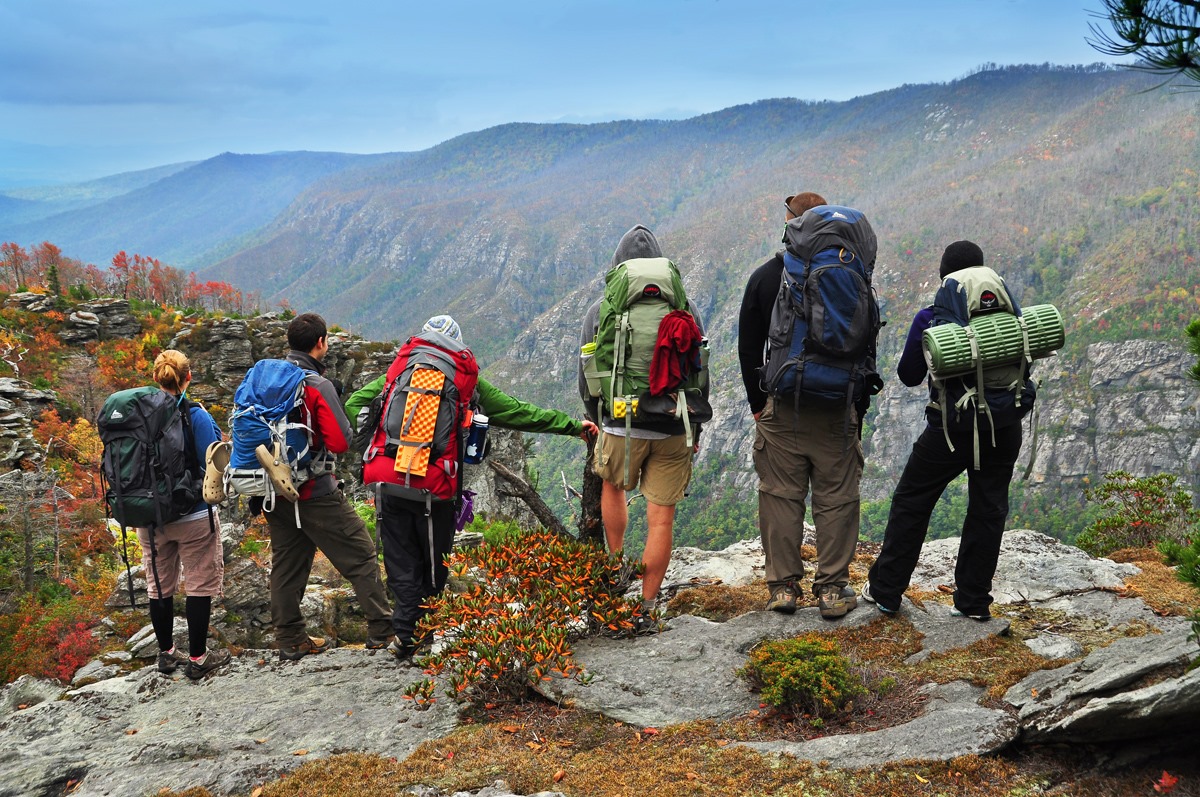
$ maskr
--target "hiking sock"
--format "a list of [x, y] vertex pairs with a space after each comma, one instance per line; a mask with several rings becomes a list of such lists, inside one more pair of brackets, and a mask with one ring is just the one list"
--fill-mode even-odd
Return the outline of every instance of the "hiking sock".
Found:
[[173, 636], [173, 628], [174, 618], [173, 601], [171, 597], [165, 598], [149, 598], [149, 614], [159, 648], [162, 652], [170, 650], [174, 647]]
[[188, 627], [189, 647], [189, 655], [193, 658], [198, 658], [206, 652], [206, 642], [211, 615], [212, 598], [208, 596], [187, 596], [185, 604], [185, 613]]

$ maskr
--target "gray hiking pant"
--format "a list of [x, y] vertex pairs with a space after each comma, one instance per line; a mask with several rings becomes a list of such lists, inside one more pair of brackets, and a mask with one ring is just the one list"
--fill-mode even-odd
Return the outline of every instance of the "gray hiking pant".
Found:
[[860, 482], [864, 459], [858, 435], [857, 411], [837, 409], [796, 408], [789, 402], [770, 397], [757, 423], [753, 457], [759, 480], [759, 526], [766, 559], [766, 581], [771, 591], [789, 581], [799, 582], [805, 572], [800, 550], [802, 544], [806, 497], [811, 489], [818, 562], [813, 585], [846, 585], [860, 530]]

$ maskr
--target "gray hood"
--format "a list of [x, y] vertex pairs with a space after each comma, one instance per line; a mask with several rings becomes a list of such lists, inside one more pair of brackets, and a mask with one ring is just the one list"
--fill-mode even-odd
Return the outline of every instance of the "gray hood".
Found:
[[662, 257], [662, 252], [654, 235], [647, 227], [640, 225], [636, 225], [623, 235], [614, 253], [611, 266], [614, 267], [625, 261], [638, 258]]

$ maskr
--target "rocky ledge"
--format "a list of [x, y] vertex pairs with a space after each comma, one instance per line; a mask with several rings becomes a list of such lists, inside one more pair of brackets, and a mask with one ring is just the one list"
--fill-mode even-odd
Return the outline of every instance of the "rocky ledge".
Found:
[[[221, 674], [196, 682], [147, 667], [121, 675], [123, 661], [96, 662], [102, 680], [74, 689], [25, 677], [0, 692], [0, 795], [59, 795], [71, 784], [73, 795], [126, 795], [202, 786], [217, 794], [243, 793], [313, 757], [355, 750], [402, 758], [424, 740], [442, 737], [459, 721], [447, 700], [422, 713], [400, 697], [405, 685], [421, 677], [421, 671], [360, 648], [343, 648], [296, 662], [279, 662], [269, 650], [244, 650]], [[1033, 531], [1008, 532], [996, 581], [997, 603], [1049, 609], [1108, 630], [1136, 623], [1147, 632], [1090, 651], [1049, 633], [1025, 642], [1035, 653], [1069, 663], [1030, 675], [999, 700], [983, 701], [981, 690], [961, 681], [930, 688], [924, 713], [904, 724], [860, 734], [832, 735], [803, 742], [769, 741], [751, 745], [766, 755], [788, 755], [853, 769], [908, 759], [945, 760], [970, 753], [986, 754], [1024, 743], [1110, 743], [1117, 757], [1191, 738], [1200, 727], [1200, 670], [1185, 671], [1200, 651], [1183, 619], [1158, 616], [1140, 599], [1118, 589], [1138, 568], [1095, 558]], [[756, 642], [831, 627], [811, 607], [790, 616], [755, 611], [722, 623], [686, 615], [673, 618], [661, 634], [630, 639], [593, 639], [578, 645], [577, 657], [592, 677], [590, 686], [558, 681], [546, 694], [631, 724], [661, 726], [703, 718], [732, 718], [758, 707], [758, 699], [734, 673]], [[951, 616], [945, 605], [927, 600], [920, 607], [906, 600], [902, 615], [925, 636], [918, 656], [964, 647], [988, 635], [1009, 633], [1009, 622], [1000, 618], [984, 623]], [[744, 585], [761, 576], [761, 549], [745, 541], [719, 553], [678, 549], [668, 580], [674, 583], [702, 580]], [[914, 587], [931, 591], [950, 582], [957, 538], [927, 544]], [[879, 617], [869, 604], [863, 603], [838, 623], [863, 625]], [[509, 793], [498, 784], [487, 794]]]

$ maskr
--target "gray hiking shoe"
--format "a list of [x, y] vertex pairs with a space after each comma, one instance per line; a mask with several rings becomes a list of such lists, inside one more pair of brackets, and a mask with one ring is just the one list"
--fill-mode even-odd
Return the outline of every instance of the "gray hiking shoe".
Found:
[[172, 648], [171, 651], [158, 651], [156, 666], [159, 672], [165, 674], [173, 674], [179, 666], [189, 661], [189, 658], [186, 653], [182, 652], [177, 648]]
[[828, 619], [834, 619], [842, 617], [857, 606], [857, 599], [855, 591], [847, 585], [823, 585], [815, 588], [818, 599], [818, 606], [822, 617]]
[[789, 581], [778, 587], [773, 591], [766, 605], [766, 610], [787, 614], [793, 614], [796, 608], [799, 591], [795, 582]]
[[198, 659], [188, 659], [186, 674], [191, 680], [199, 680], [221, 667], [227, 665], [231, 662], [231, 654], [227, 649], [213, 650], [209, 649]]

